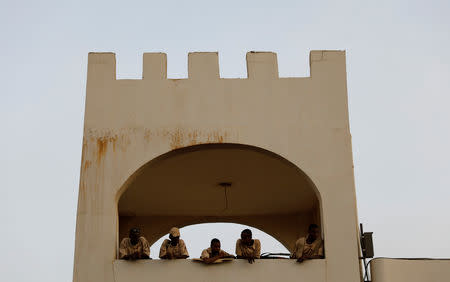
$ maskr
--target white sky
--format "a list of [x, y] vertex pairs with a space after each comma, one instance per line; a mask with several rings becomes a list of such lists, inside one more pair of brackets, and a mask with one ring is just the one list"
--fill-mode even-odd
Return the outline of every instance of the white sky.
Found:
[[[187, 51], [219, 51], [222, 77], [246, 77], [245, 54], [249, 50], [277, 51], [281, 76], [309, 76], [308, 57], [310, 49], [347, 49], [348, 88], [359, 218], [365, 225], [365, 230], [374, 232], [376, 256], [413, 257], [450, 257], [450, 164], [450, 111], [450, 1], [300, 1], [236, 1], [111, 1], [10, 1], [0, 0], [0, 78], [1, 86], [0, 119], [2, 132], [0, 140], [0, 175], [2, 181], [0, 203], [1, 240], [0, 272], [4, 281], [71, 281], [72, 277], [75, 219], [81, 154], [85, 93], [87, 54], [91, 51], [112, 51], [117, 53], [119, 78], [137, 78], [141, 76], [143, 51], [162, 51], [168, 53], [168, 70], [170, 78], [187, 77]], [[200, 225], [196, 230], [183, 230], [185, 240], [198, 240], [205, 227]], [[221, 236], [235, 237], [239, 228], [214, 227], [225, 232]], [[277, 248], [268, 238], [262, 244]], [[191, 253], [197, 257], [199, 250], [192, 249]]]
[[[243, 229], [250, 228], [252, 231], [253, 238], [258, 238], [261, 242], [261, 254], [266, 252], [277, 253], [289, 253], [289, 251], [279, 242], [271, 236], [264, 232], [258, 229], [239, 224], [227, 223], [212, 223], [208, 224], [200, 224], [188, 226], [180, 229], [180, 236], [185, 242], [190, 258], [199, 258], [202, 250], [209, 247], [211, 239], [216, 238], [220, 239], [221, 243], [221, 249], [231, 254], [235, 253], [236, 240], [240, 238], [240, 234]], [[160, 248], [164, 240], [168, 238], [169, 234], [166, 234], [151, 246], [151, 252], [150, 257], [154, 259], [158, 259]]]

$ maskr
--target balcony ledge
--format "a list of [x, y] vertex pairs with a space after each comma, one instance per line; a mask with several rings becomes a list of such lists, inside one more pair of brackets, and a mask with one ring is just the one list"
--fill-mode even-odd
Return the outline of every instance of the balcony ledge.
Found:
[[296, 263], [295, 260], [274, 259], [258, 260], [251, 264], [244, 260], [236, 260], [219, 264], [207, 265], [200, 262], [196, 262], [189, 260], [176, 260], [172, 261], [160, 260], [143, 260], [134, 262], [119, 260], [114, 261], [114, 270], [115, 282], [173, 281], [212, 281], [216, 282], [233, 281], [243, 281], [247, 282], [254, 281], [293, 281], [326, 282], [326, 259], [306, 261], [301, 264]]

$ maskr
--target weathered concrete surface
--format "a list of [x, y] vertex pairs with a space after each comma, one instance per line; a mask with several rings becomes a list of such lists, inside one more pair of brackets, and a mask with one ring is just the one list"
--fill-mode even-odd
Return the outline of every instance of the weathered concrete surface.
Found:
[[259, 281], [263, 282], [286, 281], [326, 282], [326, 262], [323, 260], [308, 261], [300, 265], [293, 260], [258, 260], [250, 266], [246, 260], [237, 260], [215, 265], [207, 265], [189, 260], [167, 261], [156, 260], [152, 261], [127, 262], [118, 260], [114, 262], [114, 274], [115, 282], [127, 282], [131, 281], [135, 282], [158, 281], [188, 281], [219, 282], [232, 281], [236, 282]]
[[[113, 263], [116, 257], [119, 240], [119, 217], [118, 206], [120, 198], [135, 183], [146, 164], [174, 150], [202, 144], [235, 144], [249, 146], [270, 152], [287, 161], [306, 175], [319, 195], [321, 221], [326, 252], [326, 282], [355, 282], [360, 280], [358, 257], [358, 241], [357, 218], [352, 155], [348, 116], [345, 59], [345, 53], [341, 51], [312, 51], [310, 55], [311, 77], [301, 78], [278, 78], [276, 55], [272, 53], [248, 53], [247, 58], [248, 79], [223, 79], [219, 78], [217, 53], [197, 53], [189, 55], [189, 79], [166, 79], [166, 54], [144, 54], [143, 80], [116, 80], [115, 54], [109, 53], [90, 53], [89, 58], [83, 150], [77, 220], [74, 274], [74, 282], [114, 282]], [[290, 224], [290, 228], [281, 227], [275, 237], [287, 245], [304, 229], [303, 225]], [[268, 215], [266, 222], [253, 222], [254, 226], [271, 225]], [[184, 225], [182, 214], [174, 221], [179, 225]], [[283, 192], [280, 187], [271, 187], [273, 193]], [[153, 228], [162, 228], [165, 221], [159, 221]], [[154, 196], [161, 197], [166, 191], [160, 189]]]
[[372, 277], [371, 276], [373, 282], [445, 282], [450, 281], [450, 259], [443, 260], [409, 259], [400, 259], [378, 258], [371, 261], [370, 266]]

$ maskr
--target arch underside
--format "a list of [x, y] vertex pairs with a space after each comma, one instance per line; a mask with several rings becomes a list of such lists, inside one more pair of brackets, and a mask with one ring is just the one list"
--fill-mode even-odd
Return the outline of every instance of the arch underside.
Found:
[[[289, 161], [273, 153], [256, 147], [233, 144], [210, 144], [188, 147], [170, 152], [151, 161], [138, 170], [126, 187], [118, 202], [119, 220], [119, 239], [123, 238], [132, 226], [140, 226], [151, 244], [163, 235], [173, 226], [181, 227], [198, 223], [219, 222], [239, 223], [256, 227], [271, 235], [291, 251], [297, 238], [305, 234], [307, 226], [312, 222], [320, 224], [320, 197], [318, 191], [306, 174]], [[220, 183], [231, 183], [231, 186], [224, 188]]]

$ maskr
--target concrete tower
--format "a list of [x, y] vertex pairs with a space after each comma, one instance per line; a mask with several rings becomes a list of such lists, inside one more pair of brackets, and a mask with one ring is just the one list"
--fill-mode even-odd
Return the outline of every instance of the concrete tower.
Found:
[[[251, 52], [247, 54], [248, 79], [220, 79], [217, 53], [190, 53], [188, 59], [188, 79], [167, 79], [166, 55], [161, 53], [145, 53], [143, 59], [143, 76], [141, 80], [117, 80], [114, 53], [89, 53], [83, 149], [77, 220], [74, 278], [75, 282], [174, 281], [181, 278], [185, 281], [259, 281], [292, 280], [316, 282], [360, 282], [357, 217], [351, 142], [348, 115], [345, 53], [341, 51], [311, 51], [310, 56], [311, 76], [302, 78], [279, 78], [276, 54], [267, 52]], [[298, 237], [305, 235], [308, 224], [314, 222], [320, 225], [325, 243], [325, 259], [310, 261], [300, 266], [291, 260], [260, 260], [252, 265], [241, 261], [210, 267], [188, 261], [152, 261], [126, 262], [117, 260], [118, 244], [130, 226], [141, 226], [151, 245], [173, 226], [183, 226], [205, 222], [235, 222], [257, 227], [276, 238], [291, 251]], [[222, 188], [220, 182], [230, 182], [232, 187]]]

